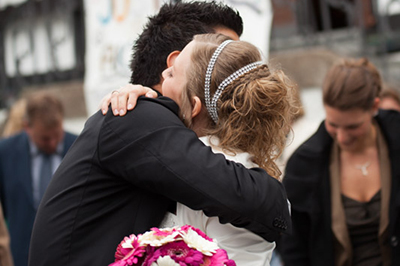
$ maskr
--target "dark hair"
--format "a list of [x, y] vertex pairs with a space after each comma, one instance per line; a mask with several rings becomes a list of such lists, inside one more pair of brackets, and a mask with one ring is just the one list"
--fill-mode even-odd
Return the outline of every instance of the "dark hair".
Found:
[[191, 2], [187, 3], [179, 2], [175, 4], [164, 4], [157, 15], [150, 17], [148, 22], [134, 44], [132, 57], [130, 67], [132, 72], [130, 82], [134, 84], [140, 84], [151, 87], [159, 83], [161, 78], [162, 71], [167, 68], [166, 61], [169, 54], [176, 50], [181, 51], [192, 39], [195, 34], [214, 33], [214, 27], [219, 26], [225, 27], [233, 30], [240, 36], [243, 30], [243, 22], [238, 12], [233, 10], [229, 6], [214, 2]]
[[375, 98], [379, 96], [382, 86], [381, 77], [376, 67], [366, 58], [362, 58], [360, 59], [346, 59], [336, 64], [328, 71], [323, 84], [323, 103], [329, 106], [344, 111], [355, 108], [360, 108], [363, 110], [369, 110], [373, 106]]

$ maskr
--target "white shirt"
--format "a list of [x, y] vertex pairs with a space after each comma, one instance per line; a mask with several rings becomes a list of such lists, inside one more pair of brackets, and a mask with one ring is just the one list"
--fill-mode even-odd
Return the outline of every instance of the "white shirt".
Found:
[[[35, 144], [31, 141], [29, 141], [31, 157], [32, 184], [33, 194], [34, 201], [40, 201], [39, 191], [40, 173], [40, 167], [42, 163], [43, 158], [40, 152]], [[62, 159], [61, 155], [63, 150], [63, 142], [60, 142], [57, 147], [57, 150], [55, 154], [51, 155], [52, 170], [53, 174], [60, 164]]]
[[[236, 227], [230, 224], [223, 224], [219, 223], [218, 217], [208, 217], [201, 211], [195, 211], [182, 204], [177, 203], [177, 207], [175, 221], [171, 222], [171, 215], [168, 215], [165, 220], [169, 220], [169, 225], [182, 225], [189, 224], [201, 230], [210, 237], [217, 240], [219, 247], [227, 251], [229, 258], [235, 261], [238, 266], [269, 266], [273, 251], [275, 247], [275, 242], [269, 242], [257, 235], [246, 229]], [[211, 146], [214, 153], [221, 153], [228, 159], [243, 164], [246, 168], [258, 167], [251, 160], [251, 156], [247, 153], [239, 153], [235, 155], [230, 155], [223, 152], [218, 146], [218, 139], [211, 136], [212, 145], [211, 145], [209, 136], [199, 138], [208, 146]]]

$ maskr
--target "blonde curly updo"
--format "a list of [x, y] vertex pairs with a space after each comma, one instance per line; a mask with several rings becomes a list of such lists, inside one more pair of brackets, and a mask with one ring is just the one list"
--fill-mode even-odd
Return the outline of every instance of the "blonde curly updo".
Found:
[[[253, 161], [275, 178], [279, 179], [281, 173], [274, 161], [280, 156], [286, 144], [286, 137], [289, 131], [293, 116], [297, 109], [293, 104], [292, 84], [282, 71], [271, 71], [265, 63], [236, 79], [225, 88], [217, 102], [218, 118], [217, 124], [214, 123], [207, 111], [203, 111], [203, 115], [207, 116], [206, 134], [218, 137], [220, 142], [219, 146], [223, 149], [232, 153], [241, 152], [247, 152], [253, 156]], [[193, 96], [199, 97], [205, 110], [204, 86], [205, 80], [205, 74], [209, 61], [217, 47], [228, 38], [219, 34], [206, 34], [204, 35], [196, 35], [194, 39], [195, 43], [191, 57], [192, 64], [187, 71], [187, 82], [183, 90], [182, 109], [189, 108]], [[224, 79], [239, 69], [251, 63], [261, 60], [261, 54], [255, 46], [245, 41], [235, 41], [228, 44], [217, 58], [211, 78], [210, 91], [212, 97], [220, 84]], [[189, 119], [184, 119], [189, 128], [193, 122]]]

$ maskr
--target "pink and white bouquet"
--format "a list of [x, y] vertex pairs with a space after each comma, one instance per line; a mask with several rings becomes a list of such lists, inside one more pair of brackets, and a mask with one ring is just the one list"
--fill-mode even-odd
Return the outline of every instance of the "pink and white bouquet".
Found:
[[215, 240], [210, 238], [200, 230], [188, 225], [180, 227], [158, 229], [154, 228], [144, 234], [132, 235], [124, 238], [122, 242], [118, 245], [115, 255], [115, 262], [108, 266], [126, 266], [130, 265], [147, 266], [236, 266], [235, 262], [229, 259], [225, 250], [219, 248]]

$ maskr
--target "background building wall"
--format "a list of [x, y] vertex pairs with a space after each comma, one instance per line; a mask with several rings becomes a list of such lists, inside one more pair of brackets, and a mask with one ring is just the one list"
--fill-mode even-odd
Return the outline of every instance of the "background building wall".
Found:
[[[85, 77], [84, 84], [87, 108], [87, 111], [89, 115], [97, 111], [99, 103], [103, 96], [113, 90], [115, 90], [129, 82], [130, 75], [129, 64], [133, 42], [141, 31], [144, 24], [147, 20], [147, 17], [156, 13], [162, 4], [169, 1], [156, 0], [150, 1], [128, 0], [85, 0], [86, 22], [86, 38]], [[233, 1], [225, 0], [224, 2], [229, 5], [238, 10], [243, 18], [245, 27], [242, 39], [252, 42], [259, 47], [262, 51], [266, 58], [268, 58], [269, 46], [269, 39], [272, 20], [272, 8], [269, 0], [239, 0]]]
[[[66, 126], [76, 133], [80, 132], [87, 117], [98, 110], [99, 102], [104, 95], [127, 83], [130, 77], [129, 60], [133, 43], [146, 21], [148, 16], [154, 14], [166, 0], [40, 0], [0, 0], [0, 121], [7, 114], [7, 110], [17, 98], [41, 90], [48, 90], [60, 96], [66, 106], [67, 114]], [[345, 56], [358, 57], [365, 56], [369, 58], [378, 66], [386, 81], [398, 88], [400, 83], [398, 72], [400, 70], [399, 37], [400, 17], [395, 5], [400, 6], [399, 1], [392, 1], [389, 15], [383, 11], [388, 8], [389, 0], [355, 0], [347, 1], [325, 0], [218, 0], [223, 1], [239, 11], [244, 21], [244, 32], [241, 40], [250, 41], [260, 48], [271, 66], [281, 68], [288, 74], [297, 85], [305, 108], [311, 108], [310, 114], [306, 113], [308, 124], [322, 119], [324, 115], [321, 104], [316, 102], [320, 93], [320, 86], [326, 71], [336, 59]], [[363, 24], [372, 13], [375, 23]], [[322, 7], [324, 3], [328, 9], [328, 16], [324, 16]], [[367, 9], [364, 5], [368, 3], [373, 12], [359, 12]], [[308, 115], [323, 114], [317, 118]], [[348, 6], [336, 4], [348, 2]], [[361, 4], [361, 8], [355, 4]]]

